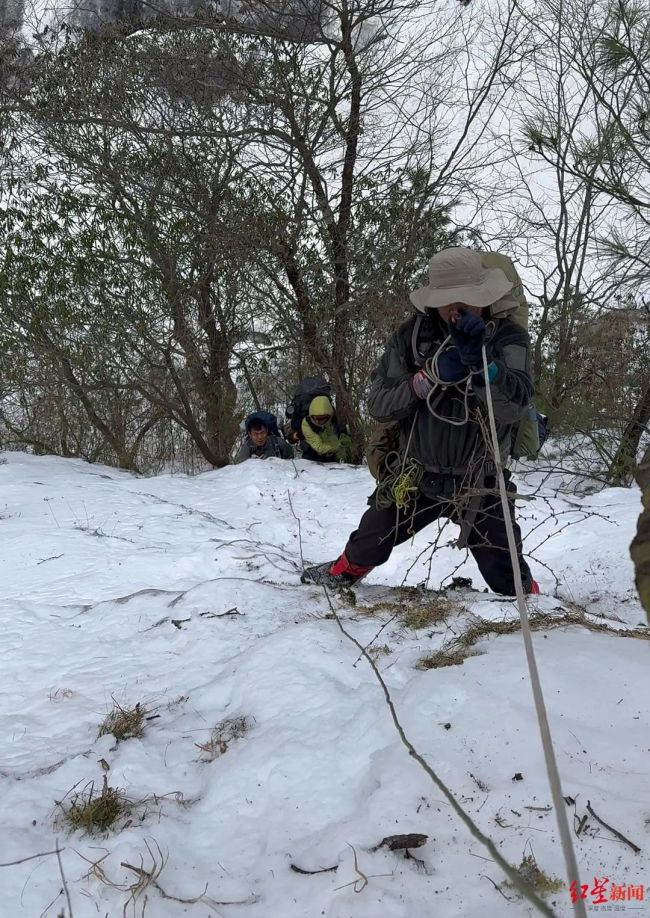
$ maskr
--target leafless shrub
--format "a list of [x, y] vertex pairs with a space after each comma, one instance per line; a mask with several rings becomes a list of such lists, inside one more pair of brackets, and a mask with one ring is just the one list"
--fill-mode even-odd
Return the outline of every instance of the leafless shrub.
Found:
[[201, 753], [203, 761], [211, 762], [228, 751], [230, 744], [235, 740], [242, 738], [250, 730], [251, 722], [247, 716], [240, 716], [235, 718], [229, 718], [222, 721], [213, 729], [207, 742], [195, 744]]

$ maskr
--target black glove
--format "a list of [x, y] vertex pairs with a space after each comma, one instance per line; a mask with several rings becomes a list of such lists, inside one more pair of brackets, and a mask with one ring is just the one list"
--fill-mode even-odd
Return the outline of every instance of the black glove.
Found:
[[457, 348], [460, 360], [464, 366], [476, 371], [482, 367], [482, 348], [485, 342], [486, 324], [480, 316], [463, 310], [455, 323], [450, 323], [450, 332], [453, 342]]
[[437, 370], [440, 380], [444, 383], [450, 383], [457, 382], [467, 377], [468, 373], [467, 367], [463, 364], [457, 348], [450, 348], [439, 355], [437, 361]]

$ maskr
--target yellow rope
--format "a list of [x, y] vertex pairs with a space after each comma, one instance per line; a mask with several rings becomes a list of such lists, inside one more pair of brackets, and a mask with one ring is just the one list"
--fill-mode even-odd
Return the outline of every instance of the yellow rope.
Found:
[[417, 494], [418, 490], [418, 486], [416, 479], [412, 471], [407, 471], [398, 477], [392, 488], [395, 505], [399, 510], [405, 510]]
[[384, 466], [384, 473], [377, 486], [376, 505], [378, 509], [383, 509], [393, 506], [402, 511], [406, 509], [415, 502], [424, 470], [421, 464], [413, 459], [407, 460], [402, 458], [398, 452], [391, 452], [386, 456]]

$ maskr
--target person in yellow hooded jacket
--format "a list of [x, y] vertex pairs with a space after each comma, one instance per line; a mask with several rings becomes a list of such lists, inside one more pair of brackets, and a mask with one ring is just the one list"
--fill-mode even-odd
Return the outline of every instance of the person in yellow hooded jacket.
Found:
[[349, 435], [341, 428], [336, 421], [333, 405], [327, 396], [321, 395], [314, 397], [310, 403], [308, 415], [301, 421], [299, 435], [299, 445], [302, 458], [312, 461], [321, 462], [341, 462], [347, 459], [351, 442]]

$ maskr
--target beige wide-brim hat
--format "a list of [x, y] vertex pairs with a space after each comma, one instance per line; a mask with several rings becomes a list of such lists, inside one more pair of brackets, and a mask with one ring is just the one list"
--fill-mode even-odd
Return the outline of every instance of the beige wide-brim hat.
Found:
[[430, 259], [428, 267], [429, 279], [428, 285], [418, 288], [410, 294], [410, 298], [415, 307], [421, 311], [432, 308], [438, 308], [458, 303], [479, 307], [486, 307], [496, 302], [512, 290], [513, 284], [499, 267], [491, 269], [484, 267], [480, 253], [464, 247], [455, 247], [441, 250]]

